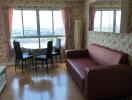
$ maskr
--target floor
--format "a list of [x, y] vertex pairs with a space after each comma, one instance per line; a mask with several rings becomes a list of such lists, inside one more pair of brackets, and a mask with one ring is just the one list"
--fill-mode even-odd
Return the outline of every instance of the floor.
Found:
[[74, 81], [67, 71], [64, 63], [62, 64], [55, 64], [55, 68], [54, 71], [51, 67], [49, 70], [49, 73], [46, 72], [46, 68], [39, 68], [37, 72], [34, 70], [30, 68], [24, 70], [24, 73], [22, 73], [20, 68], [17, 68], [17, 70], [15, 73], [14, 66], [8, 66], [7, 69], [7, 84], [0, 95], [0, 100], [84, 100], [84, 98]]
[[[0, 95], [0, 100], [85, 100], [83, 95], [81, 93], [75, 82], [67, 71], [66, 66], [65, 68], [65, 63], [56, 63], [55, 65], [55, 69], [53, 70], [52, 66], [49, 70], [49, 73], [47, 73], [46, 68], [44, 68], [40, 67], [37, 72], [33, 69], [29, 68], [25, 69], [23, 73], [22, 73], [20, 68], [17, 68], [17, 71], [15, 72], [14, 66], [8, 66], [7, 69], [7, 84]], [[132, 100], [130, 97], [129, 99], [123, 98], [119, 99], [119, 98], [117, 99], [110, 99], [113, 100]]]

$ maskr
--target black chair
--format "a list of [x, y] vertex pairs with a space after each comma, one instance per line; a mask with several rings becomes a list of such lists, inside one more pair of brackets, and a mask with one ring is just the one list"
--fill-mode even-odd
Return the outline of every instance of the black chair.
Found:
[[57, 61], [57, 56], [59, 56], [60, 60], [61, 64], [62, 63], [61, 58], [61, 39], [56, 39], [56, 44], [54, 48], [54, 51], [52, 53], [53, 58], [55, 55], [56, 59], [56, 63]]
[[[43, 65], [43, 61], [46, 61], [47, 67], [47, 73], [48, 71], [48, 60], [51, 59], [51, 64], [53, 64], [52, 51], [52, 47], [53, 49], [52, 45], [52, 41], [48, 41], [47, 45], [46, 54], [38, 55], [35, 59], [35, 63], [36, 69], [37, 71], [37, 61], [42, 61], [42, 67]], [[54, 69], [54, 64], [53, 67]]]
[[23, 63], [25, 60], [25, 67], [26, 65], [26, 60], [27, 60], [31, 59], [32, 61], [32, 65], [33, 63], [33, 56], [28, 54], [29, 53], [22, 53], [20, 45], [20, 43], [14, 40], [13, 43], [15, 54], [15, 70], [16, 72], [16, 68], [17, 62], [18, 64], [20, 59], [22, 62], [22, 73], [23, 71]]

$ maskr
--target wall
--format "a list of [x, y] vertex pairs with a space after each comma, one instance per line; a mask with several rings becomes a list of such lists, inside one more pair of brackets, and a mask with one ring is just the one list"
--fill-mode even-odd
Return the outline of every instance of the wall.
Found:
[[128, 32], [126, 33], [130, 32], [128, 33], [132, 32], [132, 0], [122, 0], [122, 14], [121, 27], [121, 32], [123, 33], [126, 32], [124, 33]]
[[[5, 6], [9, 6], [21, 8], [20, 7], [30, 8], [28, 7], [37, 8], [50, 8], [54, 9], [55, 8], [70, 7], [72, 11], [71, 29], [71, 37], [70, 39], [71, 43], [71, 47], [74, 48], [73, 38], [74, 28], [74, 20], [81, 19], [82, 21], [83, 5], [82, 7], [83, 3], [82, 0], [75, 0], [77, 1], [71, 0], [0, 0], [0, 7]], [[3, 63], [7, 61], [4, 59], [8, 59], [3, 56], [5, 56], [5, 52], [3, 51], [5, 50], [4, 45], [5, 44], [3, 40], [2, 41], [3, 37], [2, 34], [4, 33], [2, 32], [0, 32], [0, 59], [0, 63]], [[0, 31], [1, 31], [2, 27], [2, 24], [0, 20]]]
[[52, 6], [50, 5], [55, 6], [65, 6], [63, 5], [68, 6], [69, 6], [73, 5], [71, 6], [79, 4], [79, 3], [83, 1], [81, 0], [0, 0], [0, 5], [4, 5], [17, 6], [15, 5], [20, 6], [30, 6], [28, 5], [34, 6], [32, 5], [37, 6], [35, 5], [40, 6]]
[[84, 48], [87, 42], [87, 34], [86, 34], [88, 30], [89, 24], [88, 25], [89, 21], [89, 6], [87, 6], [91, 3], [87, 0], [85, 0], [84, 5], [83, 3], [84, 8], [83, 19], [83, 25], [82, 23], [83, 27], [83, 33], [82, 31], [83, 34], [82, 39], [83, 41], [82, 42], [83, 46], [82, 47]]
[[127, 32], [127, 34], [130, 30], [130, 1], [128, 0], [123, 0], [125, 1], [122, 0], [123, 4], [122, 2], [122, 10], [121, 17], [122, 15], [121, 20], [121, 28], [120, 32], [122, 33], [126, 32], [125, 33]]
[[89, 32], [88, 36], [87, 39], [88, 37], [87, 47], [91, 44], [95, 43], [96, 44], [97, 44], [107, 47], [120, 51], [124, 52], [128, 54], [129, 54], [129, 62], [132, 66], [132, 34], [124, 34], [112, 33], [108, 33], [94, 32], [90, 31], [92, 32]]
[[107, 9], [112, 8], [120, 8], [121, 6], [121, 2], [117, 1], [119, 2], [108, 2], [104, 1], [106, 2], [92, 2], [94, 3], [90, 4], [90, 7], [101, 8], [109, 8]]
[[129, 23], [130, 27], [130, 32], [132, 32], [132, 0], [128, 0], [131, 1], [129, 3], [130, 15], [130, 25]]

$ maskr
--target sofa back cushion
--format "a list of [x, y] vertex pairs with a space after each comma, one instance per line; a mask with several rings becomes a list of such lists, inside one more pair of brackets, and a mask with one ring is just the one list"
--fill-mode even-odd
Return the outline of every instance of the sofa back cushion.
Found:
[[94, 44], [92, 44], [88, 49], [89, 54], [90, 58], [96, 62], [97, 63], [101, 65], [112, 65], [123, 64], [127, 64], [128, 60], [128, 55], [122, 52], [121, 52], [108, 48]]

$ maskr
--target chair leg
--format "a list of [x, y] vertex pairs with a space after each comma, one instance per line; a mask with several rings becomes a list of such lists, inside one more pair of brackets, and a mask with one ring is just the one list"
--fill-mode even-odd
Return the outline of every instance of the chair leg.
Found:
[[19, 66], [19, 58], [17, 62], [18, 64]]
[[17, 59], [15, 59], [15, 72], [16, 70]]
[[23, 59], [22, 61], [22, 73], [23, 71]]
[[56, 60], [56, 64], [57, 62], [57, 56], [55, 56]]
[[42, 63], [42, 67], [44, 67], [43, 64], [43, 60]]
[[48, 71], [48, 60], [46, 60], [47, 68], [47, 73]]
[[53, 65], [53, 69], [54, 71], [54, 66], [53, 57], [51, 59], [51, 64]]
[[62, 64], [61, 58], [61, 54], [59, 55], [60, 57], [60, 61]]
[[32, 64], [34, 67], [34, 62], [32, 57]]
[[26, 59], [25, 61], [25, 69], [26, 67]]
[[35, 59], [35, 68], [37, 72], [37, 61]]
[[31, 68], [31, 59], [28, 60], [28, 64]]

